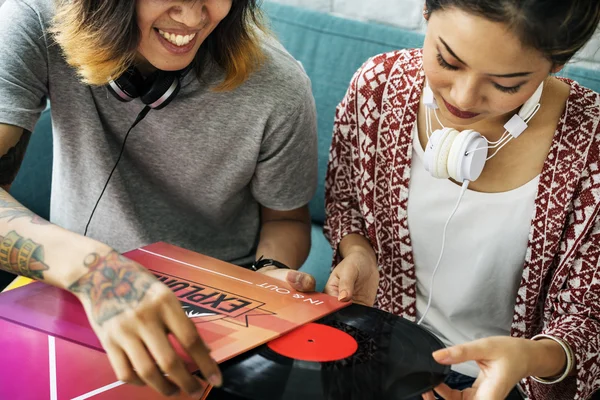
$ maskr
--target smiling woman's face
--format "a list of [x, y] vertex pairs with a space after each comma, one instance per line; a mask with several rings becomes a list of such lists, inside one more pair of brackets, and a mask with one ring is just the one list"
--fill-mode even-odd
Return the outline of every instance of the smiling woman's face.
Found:
[[488, 20], [454, 8], [434, 11], [429, 19], [423, 51], [423, 66], [426, 76], [440, 108], [440, 112], [447, 121], [456, 126], [467, 126], [485, 119], [503, 116], [516, 110], [532, 95], [542, 81], [548, 76], [552, 67], [551, 63], [540, 51], [524, 47], [515, 34], [508, 29], [506, 25]]
[[200, 46], [208, 36], [228, 14], [231, 8], [232, 0], [136, 0], [136, 7], [137, 21], [141, 36], [137, 52], [154, 67], [162, 70], [169, 71], [181, 70], [192, 62]]

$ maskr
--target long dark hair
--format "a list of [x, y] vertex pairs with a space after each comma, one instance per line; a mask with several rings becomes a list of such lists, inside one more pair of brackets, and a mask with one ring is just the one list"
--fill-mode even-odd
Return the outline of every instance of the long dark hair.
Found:
[[588, 42], [597, 29], [600, 19], [600, 0], [426, 0], [426, 6], [430, 14], [441, 9], [457, 8], [493, 21], [507, 24], [518, 36], [524, 45], [539, 50], [556, 66], [564, 65]]
[[[68, 63], [76, 69], [84, 82], [93, 85], [104, 85], [113, 77], [121, 75], [134, 61], [140, 37], [136, 19], [135, 0], [56, 0], [57, 9], [51, 30], [56, 43], [61, 46]], [[203, 43], [196, 57], [196, 71], [199, 76], [203, 61], [210, 55], [225, 72], [225, 78], [216, 90], [231, 90], [242, 84], [260, 65], [264, 57], [259, 41], [259, 32], [264, 30], [258, 0], [232, 0], [232, 6], [230, 11]]]

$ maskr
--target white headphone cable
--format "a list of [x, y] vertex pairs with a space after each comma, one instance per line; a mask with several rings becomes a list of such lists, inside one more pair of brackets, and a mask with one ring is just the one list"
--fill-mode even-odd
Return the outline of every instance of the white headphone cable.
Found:
[[470, 182], [467, 180], [465, 180], [462, 185], [459, 196], [458, 200], [454, 208], [446, 222], [443, 230], [441, 250], [436, 264], [433, 271], [430, 282], [430, 287], [427, 306], [423, 314], [417, 324], [420, 325], [423, 321], [429, 310], [431, 305], [434, 283], [434, 279], [437, 271], [439, 267], [443, 256], [445, 244], [446, 235], [446, 231], [449, 224], [452, 218], [456, 212], [460, 204], [462, 198], [467, 189]]

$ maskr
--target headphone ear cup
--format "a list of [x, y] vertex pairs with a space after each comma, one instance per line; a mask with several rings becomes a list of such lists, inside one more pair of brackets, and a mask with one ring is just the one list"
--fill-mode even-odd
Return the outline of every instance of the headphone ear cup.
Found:
[[120, 76], [114, 80], [110, 80], [107, 86], [108, 91], [113, 94], [114, 97], [123, 102], [129, 102], [139, 97], [144, 85], [144, 80], [140, 72], [134, 67], [130, 67]]
[[459, 133], [457, 130], [450, 128], [443, 129], [446, 131], [442, 141], [438, 144], [437, 151], [435, 154], [436, 165], [436, 176], [439, 178], [445, 179], [449, 178], [448, 167], [448, 159], [449, 153], [454, 141]]
[[458, 182], [463, 182], [467, 180], [472, 182], [478, 179], [486, 163], [488, 151], [487, 150], [488, 142], [483, 138], [479, 132], [472, 130], [466, 130], [460, 146], [453, 152], [454, 162], [454, 179]]
[[169, 72], [158, 70], [146, 79], [144, 92], [142, 93], [140, 97], [143, 103], [154, 109], [159, 110], [167, 106], [177, 95], [180, 89], [180, 81], [177, 73]]
[[424, 160], [425, 168], [433, 177], [440, 178], [448, 178], [447, 164], [447, 156], [452, 143], [458, 132], [451, 128], [445, 128], [434, 131], [429, 139], [425, 152]]
[[464, 156], [463, 148], [465, 143], [465, 140], [468, 139], [472, 130], [466, 130], [460, 132], [455, 139], [449, 152], [448, 159], [448, 171], [449, 175], [452, 179], [456, 181], [460, 181], [460, 178], [458, 176], [458, 172], [460, 168], [460, 161], [459, 157]]
[[426, 145], [424, 153], [424, 161], [423, 159], [425, 170], [435, 177], [435, 170], [434, 155], [437, 150], [437, 147], [444, 134], [443, 130], [435, 130], [430, 136]]

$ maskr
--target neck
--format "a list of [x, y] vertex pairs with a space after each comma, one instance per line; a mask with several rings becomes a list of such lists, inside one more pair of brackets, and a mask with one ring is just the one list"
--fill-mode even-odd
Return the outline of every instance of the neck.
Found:
[[157, 70], [157, 68], [155, 67], [140, 54], [138, 53], [135, 60], [135, 65], [136, 67], [144, 77], [147, 77]]

